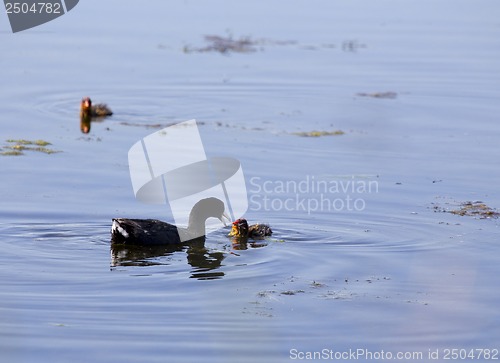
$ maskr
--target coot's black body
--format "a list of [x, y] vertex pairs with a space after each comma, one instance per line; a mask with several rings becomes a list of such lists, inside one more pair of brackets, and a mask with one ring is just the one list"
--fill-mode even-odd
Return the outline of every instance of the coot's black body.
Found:
[[139, 219], [117, 218], [112, 220], [111, 237], [112, 244], [138, 245], [155, 245], [178, 244], [201, 238], [205, 236], [205, 223], [208, 218], [213, 217], [217, 218], [223, 222], [223, 217], [227, 217], [224, 212], [224, 203], [216, 198], [207, 198], [199, 201], [193, 207], [190, 214], [188, 228], [179, 227], [156, 219]]

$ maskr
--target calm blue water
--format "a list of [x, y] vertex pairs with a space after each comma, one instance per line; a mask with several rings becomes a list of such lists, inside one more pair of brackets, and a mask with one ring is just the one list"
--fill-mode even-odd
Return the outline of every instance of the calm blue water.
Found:
[[[500, 36], [499, 5], [493, 1], [398, 2], [389, 0], [373, 3], [366, 1], [313, 3], [190, 1], [133, 3], [85, 1], [60, 19], [28, 31], [12, 34], [6, 20], [0, 23], [1, 66], [0, 110], [0, 146], [8, 145], [7, 139], [47, 139], [59, 153], [48, 155], [27, 150], [23, 156], [1, 156], [0, 211], [0, 355], [5, 362], [143, 362], [257, 362], [305, 360], [308, 353], [360, 351], [359, 361], [424, 361], [437, 352], [437, 361], [445, 361], [446, 349], [489, 350], [500, 349], [498, 239], [499, 221], [434, 212], [434, 206], [450, 210], [467, 201], [479, 201], [500, 209], [499, 126]], [[236, 248], [226, 236], [228, 229], [210, 233], [204, 246], [174, 249], [117, 249], [109, 247], [111, 217], [172, 219], [168, 207], [142, 204], [134, 199], [126, 156], [131, 145], [159, 128], [147, 127], [156, 124], [166, 125], [196, 118], [207, 155], [232, 157], [241, 161], [249, 196], [248, 220], [269, 222], [275, 233], [269, 240]], [[184, 53], [183, 49], [205, 47], [204, 34], [260, 39], [256, 53]], [[107, 102], [116, 114], [102, 122], [94, 122], [88, 135], [80, 133], [78, 114], [80, 98], [89, 95], [96, 102]], [[300, 137], [295, 132], [344, 130], [340, 136]], [[394, 91], [396, 98], [361, 96]], [[381, 351], [393, 353], [393, 358], [377, 356]], [[397, 352], [415, 355], [396, 359]]]

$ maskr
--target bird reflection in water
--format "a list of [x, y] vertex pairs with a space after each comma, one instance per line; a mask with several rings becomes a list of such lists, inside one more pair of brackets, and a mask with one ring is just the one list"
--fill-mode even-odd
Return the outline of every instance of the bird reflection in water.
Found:
[[231, 239], [232, 245], [232, 249], [235, 250], [246, 250], [250, 248], [259, 248], [266, 247], [268, 244], [268, 240], [264, 239], [251, 239], [247, 237], [232, 236]]
[[88, 96], [82, 99], [80, 107], [80, 126], [81, 132], [86, 134], [90, 132], [91, 126], [91, 122], [102, 121], [105, 117], [113, 115], [113, 113], [106, 104], [102, 104], [92, 105], [92, 101]]
[[147, 266], [164, 265], [169, 263], [160, 262], [158, 258], [172, 256], [177, 252], [186, 252], [188, 264], [193, 267], [191, 278], [196, 278], [201, 280], [222, 278], [225, 274], [220, 271], [216, 271], [222, 264], [222, 262], [227, 255], [227, 253], [219, 251], [210, 251], [205, 245], [205, 236], [191, 241], [187, 244], [147, 245], [129, 245], [111, 244], [111, 269], [120, 266]]
[[[235, 252], [216, 250], [211, 250], [205, 246], [205, 238], [203, 237], [184, 244], [152, 245], [133, 245], [111, 244], [111, 269], [121, 266], [133, 266], [142, 267], [162, 265], [169, 265], [170, 257], [179, 252], [186, 252], [187, 263], [192, 267], [190, 278], [195, 278], [201, 280], [206, 280], [219, 279], [224, 277], [225, 273], [218, 270], [222, 265], [222, 261], [230, 254], [238, 256]], [[241, 251], [251, 249], [266, 247], [268, 244], [268, 240], [257, 240], [246, 237], [231, 237], [231, 247], [224, 246], [224, 249], [229, 248], [235, 251]], [[168, 258], [167, 263], [162, 258]]]

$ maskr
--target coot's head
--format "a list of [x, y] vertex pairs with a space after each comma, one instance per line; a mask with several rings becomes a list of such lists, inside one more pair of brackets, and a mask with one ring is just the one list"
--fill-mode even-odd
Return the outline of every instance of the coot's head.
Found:
[[224, 219], [230, 220], [225, 211], [225, 207], [224, 203], [220, 200], [211, 196], [210, 198], [203, 199], [197, 202], [193, 207], [190, 218], [203, 221], [208, 218], [213, 217], [219, 219], [226, 226]]
[[248, 235], [248, 224], [246, 219], [242, 218], [240, 218], [233, 222], [231, 231], [229, 235], [231, 236], [240, 237], [247, 237]]

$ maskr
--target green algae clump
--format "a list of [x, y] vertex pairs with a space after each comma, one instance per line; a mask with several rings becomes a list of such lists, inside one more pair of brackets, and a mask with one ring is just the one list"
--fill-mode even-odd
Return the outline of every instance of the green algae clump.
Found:
[[334, 136], [343, 135], [345, 132], [341, 130], [337, 130], [333, 131], [318, 131], [300, 132], [296, 132], [292, 134], [303, 137], [313, 137], [330, 136]]
[[1, 147], [0, 148], [4, 150], [0, 152], [0, 155], [9, 156], [15, 156], [24, 155], [24, 151], [33, 151], [48, 154], [58, 153], [62, 151], [60, 151], [45, 147], [52, 144], [47, 141], [39, 139], [38, 140], [14, 139], [7, 139], [6, 141], [8, 144]]

